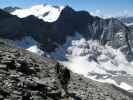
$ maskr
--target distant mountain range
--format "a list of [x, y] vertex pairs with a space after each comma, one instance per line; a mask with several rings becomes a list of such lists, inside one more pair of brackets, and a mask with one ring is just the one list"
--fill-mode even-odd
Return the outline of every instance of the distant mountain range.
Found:
[[124, 23], [129, 26], [132, 25], [133, 25], [133, 17], [119, 17], [121, 18], [117, 18]]
[[3, 9], [3, 10], [9, 13], [14, 12], [14, 11], [22, 8], [17, 7], [6, 7], [4, 8]]

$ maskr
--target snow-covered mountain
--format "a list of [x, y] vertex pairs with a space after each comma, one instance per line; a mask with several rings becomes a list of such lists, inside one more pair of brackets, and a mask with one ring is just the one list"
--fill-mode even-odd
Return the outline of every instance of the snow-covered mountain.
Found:
[[62, 6], [57, 6], [47, 5], [41, 4], [43, 5], [37, 5], [30, 7], [32, 8], [24, 9], [18, 9], [12, 12], [11, 14], [16, 15], [21, 18], [27, 17], [28, 16], [33, 15], [39, 18], [40, 19], [42, 19], [47, 22], [53, 22], [57, 20], [61, 12], [64, 7]]
[[110, 82], [120, 87], [126, 87], [126, 90], [132, 91], [133, 84], [133, 63], [132, 65], [133, 57], [132, 49], [133, 47], [133, 35], [130, 31], [128, 27], [120, 21], [114, 18], [104, 19], [96, 16], [92, 16], [89, 12], [85, 11], [76, 11], [69, 6], [63, 7], [54, 6], [48, 5], [38, 5], [32, 7], [28, 9], [22, 9], [16, 10], [10, 14], [0, 9], [0, 37], [8, 39], [13, 40], [16, 47], [20, 48], [24, 48], [32, 52], [36, 53], [43, 56], [45, 51], [48, 55], [52, 58], [56, 59], [65, 65], [74, 72], [81, 74], [85, 76], [101, 82]]

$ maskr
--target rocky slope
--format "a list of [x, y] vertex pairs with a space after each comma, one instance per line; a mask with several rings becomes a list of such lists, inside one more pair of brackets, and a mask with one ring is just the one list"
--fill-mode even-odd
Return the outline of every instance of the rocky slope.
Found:
[[[115, 86], [114, 85], [101, 83], [87, 79], [84, 77], [71, 72], [71, 78], [68, 86], [68, 90], [69, 94], [66, 98], [66, 96], [62, 96], [63, 92], [59, 88], [61, 84], [57, 84], [59, 83], [59, 79], [57, 79], [57, 75], [55, 67], [57, 66], [57, 62], [44, 57], [39, 56], [35, 54], [33, 54], [25, 50], [21, 49], [17, 49], [7, 46], [6, 45], [1, 43], [0, 46], [0, 99], [3, 100], [7, 99], [12, 100], [63, 100], [112, 100], [133, 100], [133, 95]], [[59, 66], [63, 67], [62, 65]]]

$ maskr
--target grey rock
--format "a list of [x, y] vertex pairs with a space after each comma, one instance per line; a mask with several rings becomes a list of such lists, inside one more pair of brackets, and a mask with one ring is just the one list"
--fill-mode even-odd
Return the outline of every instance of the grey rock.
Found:
[[[27, 51], [22, 49], [18, 49], [14, 50], [16, 48], [11, 48], [6, 46], [3, 48], [0, 47], [0, 51], [2, 51], [5, 55], [0, 54], [1, 58], [4, 58], [6, 54], [10, 55], [8, 54], [14, 55], [14, 60], [18, 63], [20, 64], [20, 67], [14, 67], [14, 69], [10, 69], [10, 67], [7, 67], [7, 70], [0, 69], [0, 98], [4, 100], [32, 100], [76, 100], [133, 100], [133, 96], [132, 94], [117, 87], [111, 84], [100, 83], [84, 77], [84, 76], [79, 75], [72, 72], [68, 70], [68, 73], [70, 73], [70, 75], [67, 80], [67, 73], [63, 73], [66, 69], [66, 68], [55, 61], [48, 58], [39, 56], [35, 54], [33, 54]], [[21, 61], [17, 59], [22, 57], [26, 58], [25, 59]], [[64, 87], [63, 89], [62, 85], [67, 84], [65, 89]], [[21, 64], [24, 60], [25, 64], [23, 65]], [[67, 90], [67, 94], [66, 96], [65, 90], [66, 88]], [[23, 70], [21, 68], [22, 66], [25, 66]], [[63, 84], [62, 83], [63, 77], [65, 81], [65, 83], [63, 80]], [[18, 55], [19, 52], [22, 55]], [[5, 63], [6, 66], [9, 63]], [[0, 65], [2, 65], [1, 63], [0, 61]], [[35, 71], [31, 71], [31, 69], [33, 70]], [[13, 65], [16, 66], [16, 64]], [[60, 68], [59, 69], [59, 70], [56, 69]]]

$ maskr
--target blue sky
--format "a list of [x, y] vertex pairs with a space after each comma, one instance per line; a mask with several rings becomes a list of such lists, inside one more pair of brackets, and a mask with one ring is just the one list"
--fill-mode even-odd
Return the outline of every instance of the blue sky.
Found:
[[8, 6], [18, 6], [24, 8], [31, 7], [29, 6], [40, 4], [47, 3], [45, 4], [60, 5], [69, 5], [75, 9], [78, 10], [86, 10], [94, 13], [101, 16], [123, 16], [127, 15], [129, 16], [133, 16], [133, 0], [0, 0], [0, 8], [2, 8]]

